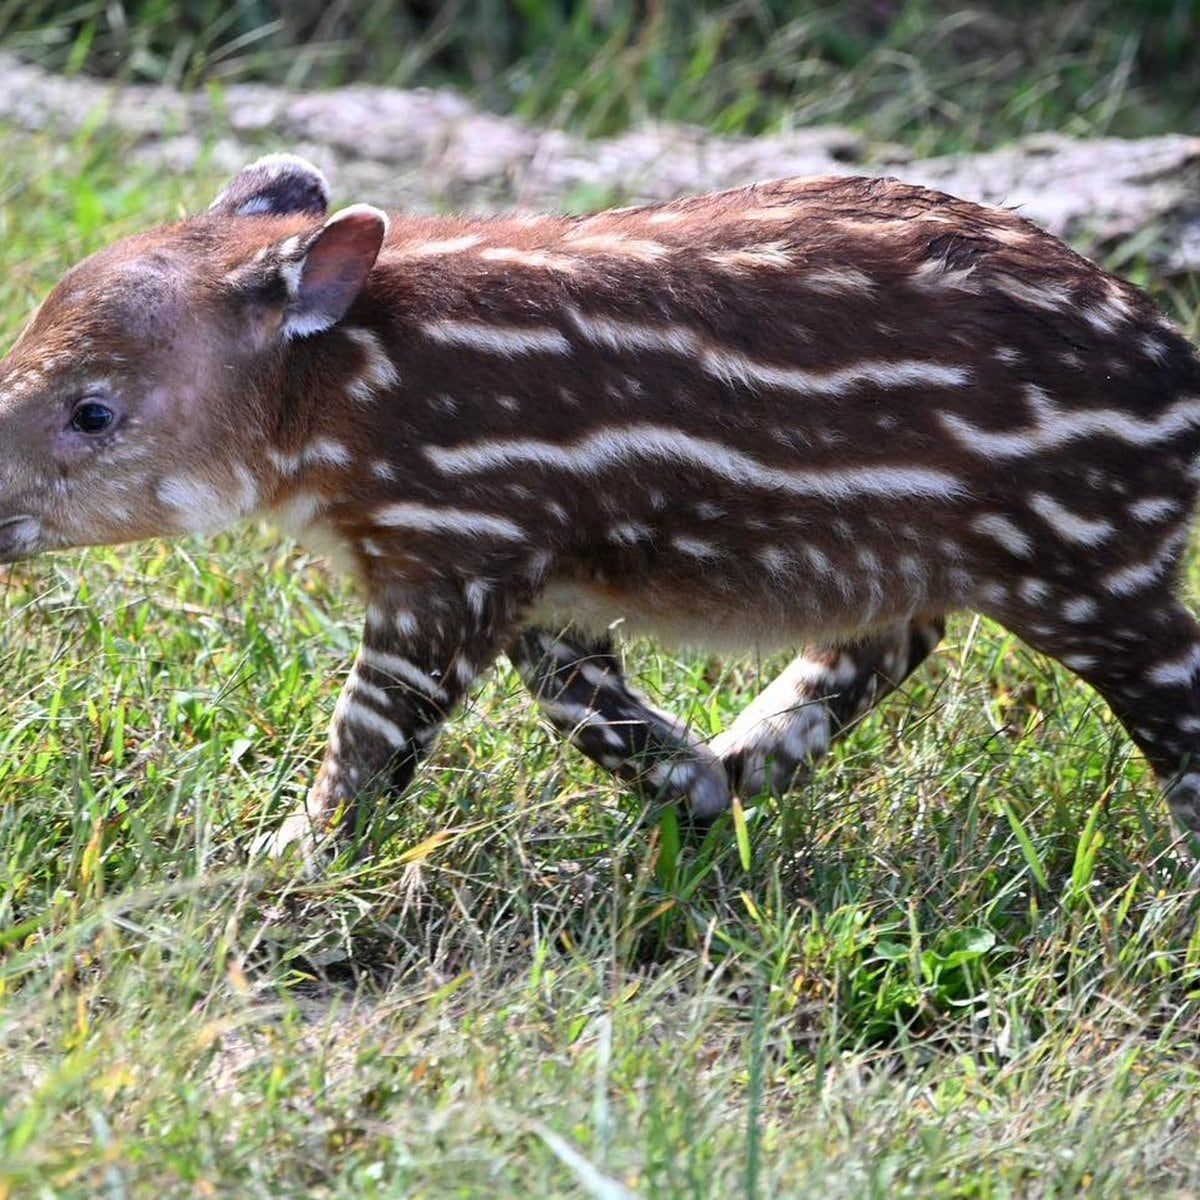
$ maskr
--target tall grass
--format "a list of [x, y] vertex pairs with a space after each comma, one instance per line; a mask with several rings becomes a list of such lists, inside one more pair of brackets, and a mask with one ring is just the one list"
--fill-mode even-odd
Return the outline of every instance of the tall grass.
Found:
[[0, 40], [46, 65], [191, 86], [212, 80], [267, 79], [303, 88], [358, 81], [463, 86], [489, 106], [599, 134], [647, 117], [694, 121], [725, 132], [750, 132], [828, 121], [852, 122], [878, 138], [914, 142], [925, 151], [988, 144], [1020, 132], [1053, 129], [1132, 135], [1200, 125], [1200, 11], [1191, 0], [1080, 0], [1052, 5], [1016, 0], [994, 5], [966, 5], [948, 0], [867, 0], [839, 5], [805, 0], [614, 0], [579, 4], [555, 0], [449, 0], [444, 4], [244, 0], [225, 5], [214, 0], [1, 0]]

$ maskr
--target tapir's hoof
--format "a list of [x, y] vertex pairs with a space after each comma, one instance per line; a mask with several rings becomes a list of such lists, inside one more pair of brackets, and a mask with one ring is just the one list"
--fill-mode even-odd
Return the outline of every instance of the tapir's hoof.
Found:
[[317, 878], [326, 872], [336, 852], [336, 843], [333, 833], [327, 825], [317, 823], [303, 806], [291, 813], [277, 829], [264, 832], [251, 844], [250, 855], [252, 860], [268, 859], [281, 867], [293, 867], [302, 878]]

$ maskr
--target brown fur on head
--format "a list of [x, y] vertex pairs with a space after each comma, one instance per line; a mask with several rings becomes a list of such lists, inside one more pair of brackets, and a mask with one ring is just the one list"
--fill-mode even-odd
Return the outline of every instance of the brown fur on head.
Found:
[[271, 156], [245, 168], [206, 213], [117, 243], [74, 267], [41, 306], [0, 368], [0, 562], [23, 558], [44, 550], [220, 528], [268, 503], [260, 458], [263, 436], [282, 419], [264, 400], [264, 383], [278, 368], [284, 343], [320, 332], [336, 323], [355, 300], [375, 260], [388, 224], [380, 211], [359, 205], [324, 219], [328, 201], [326, 182], [312, 166], [289, 156]]

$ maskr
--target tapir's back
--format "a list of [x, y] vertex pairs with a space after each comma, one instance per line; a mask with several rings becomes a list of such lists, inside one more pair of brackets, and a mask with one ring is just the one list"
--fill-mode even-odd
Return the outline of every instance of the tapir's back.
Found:
[[[1195, 490], [1190, 468], [1200, 444], [1200, 375], [1192, 349], [1139, 293], [1016, 216], [888, 180], [830, 179], [778, 183], [587, 218], [431, 219], [399, 223], [382, 254], [372, 313], [402, 381], [395, 401], [397, 453], [412, 495], [470, 496], [473, 510], [499, 514], [556, 559], [548, 577], [556, 619], [575, 606], [603, 624], [618, 619], [699, 640], [735, 641], [738, 627], [774, 641], [868, 626], [900, 614], [968, 606], [1003, 613], [1014, 569], [1070, 598], [1078, 574], [1123, 572], [1154, 551], [1168, 570]], [[754, 620], [728, 605], [731, 595], [752, 606]], [[1051, 580], [1032, 564], [1052, 560]]]

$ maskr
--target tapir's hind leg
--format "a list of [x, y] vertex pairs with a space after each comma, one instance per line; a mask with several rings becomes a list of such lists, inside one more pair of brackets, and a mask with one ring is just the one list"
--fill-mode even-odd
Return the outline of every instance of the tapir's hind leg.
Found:
[[534, 626], [526, 630], [507, 648], [510, 660], [548, 719], [571, 743], [604, 768], [662, 798], [684, 802], [696, 821], [710, 821], [730, 805], [724, 769], [712, 751], [685, 725], [652, 706], [628, 685], [610, 638], [588, 636], [577, 630], [552, 631]]
[[1110, 597], [1078, 598], [1061, 609], [1076, 620], [1064, 619], [1060, 612], [1048, 617], [1044, 604], [1036, 611], [1009, 611], [1000, 618], [1014, 632], [1037, 649], [1057, 659], [1097, 689], [1150, 762], [1162, 784], [1173, 817], [1191, 834], [1200, 835], [1200, 624], [1163, 586], [1119, 603]]
[[609, 639], [589, 639], [576, 632], [529, 628], [508, 650], [511, 660], [553, 724], [589, 757], [615, 773], [685, 802], [696, 820], [709, 820], [728, 806], [729, 783], [743, 795], [787, 790], [800, 770], [824, 754], [835, 736], [897, 685], [933, 650], [943, 634], [944, 622], [939, 617], [904, 623], [850, 645], [810, 647], [750, 704], [729, 729], [705, 746], [679, 722], [649, 706], [625, 681]]
[[811, 646], [794, 659], [774, 681], [750, 703], [730, 727], [715, 738], [711, 746], [724, 763], [734, 792], [748, 796], [768, 790], [782, 794], [794, 783], [798, 774], [826, 753], [834, 737], [896, 687], [932, 652], [944, 634], [944, 621], [940, 616], [905, 622], [850, 644]]

